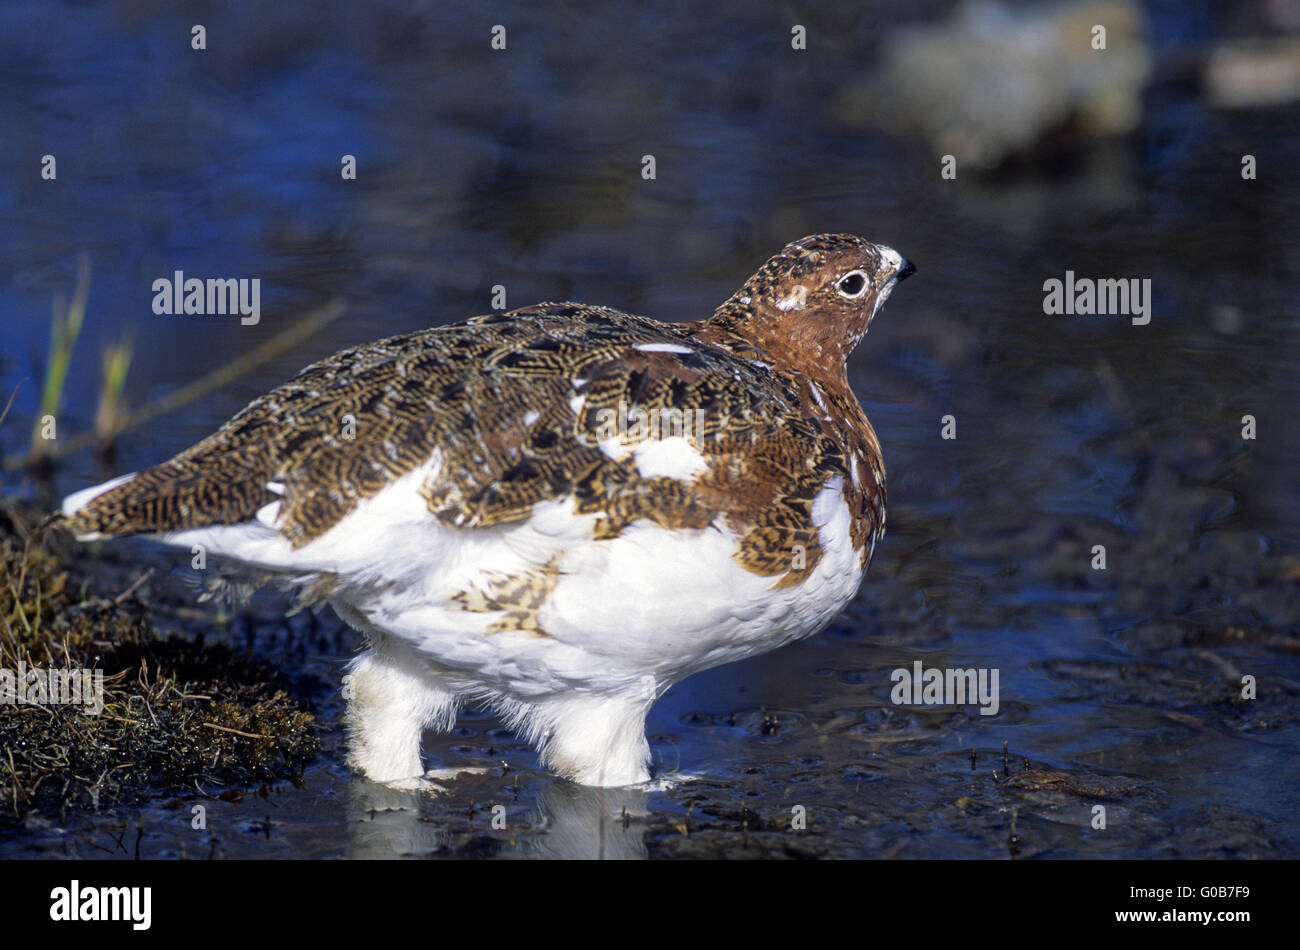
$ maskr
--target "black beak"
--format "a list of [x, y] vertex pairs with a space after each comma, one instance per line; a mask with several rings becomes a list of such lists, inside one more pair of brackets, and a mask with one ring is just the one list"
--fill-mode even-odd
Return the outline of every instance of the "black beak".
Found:
[[896, 273], [895, 280], [900, 282], [916, 272], [916, 268], [910, 260], [904, 258], [902, 265]]

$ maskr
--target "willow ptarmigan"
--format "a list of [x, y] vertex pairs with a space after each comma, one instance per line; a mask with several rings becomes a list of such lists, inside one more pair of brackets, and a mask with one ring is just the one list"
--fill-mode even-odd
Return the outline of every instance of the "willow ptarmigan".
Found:
[[194, 546], [306, 587], [367, 636], [369, 648], [354, 661], [345, 687], [351, 764], [373, 780], [414, 787], [425, 780], [419, 750], [422, 729], [450, 729], [462, 702], [486, 703], [540, 750], [544, 763], [578, 783], [607, 787], [650, 779], [645, 717], [658, 695], [695, 672], [774, 649], [822, 630], [854, 596], [885, 525], [885, 476], [878, 439], [847, 382], [846, 361], [893, 287], [915, 269], [894, 250], [850, 235], [815, 235], [787, 245], [702, 323], [667, 323], [597, 306], [546, 303], [377, 341], [324, 358], [244, 409], [215, 433], [161, 465], [71, 495], [62, 505], [67, 524], [83, 540], [147, 532], [173, 545]]

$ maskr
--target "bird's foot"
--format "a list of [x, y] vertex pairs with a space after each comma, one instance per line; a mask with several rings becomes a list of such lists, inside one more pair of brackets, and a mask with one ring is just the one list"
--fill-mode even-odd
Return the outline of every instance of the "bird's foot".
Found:
[[450, 790], [441, 782], [449, 782], [463, 775], [472, 775], [485, 774], [491, 770], [483, 767], [448, 767], [427, 770], [423, 775], [389, 781], [382, 783], [393, 789], [434, 794], [446, 793]]
[[703, 778], [703, 775], [674, 771], [656, 775], [647, 781], [635, 787], [648, 792], [667, 792]]

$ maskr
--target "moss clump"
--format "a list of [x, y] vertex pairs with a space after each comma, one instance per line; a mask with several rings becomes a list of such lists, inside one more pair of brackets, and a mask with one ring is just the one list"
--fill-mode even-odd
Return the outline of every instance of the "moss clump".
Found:
[[32, 811], [64, 817], [69, 809], [140, 799], [160, 790], [296, 777], [318, 750], [314, 717], [307, 705], [291, 695], [281, 674], [222, 645], [206, 645], [202, 639], [160, 635], [151, 625], [148, 608], [129, 590], [106, 596], [95, 590], [95, 583], [42, 542], [36, 513], [0, 498], [0, 671], [38, 670], [77, 669], [101, 672], [103, 710], [93, 715], [84, 704], [22, 704], [0, 701], [0, 825], [18, 822]]

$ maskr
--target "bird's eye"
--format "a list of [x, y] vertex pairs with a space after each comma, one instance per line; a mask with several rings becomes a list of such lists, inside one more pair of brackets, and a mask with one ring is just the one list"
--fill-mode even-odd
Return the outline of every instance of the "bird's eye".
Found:
[[863, 294], [867, 286], [867, 279], [861, 271], [853, 271], [840, 279], [837, 286], [840, 294], [848, 298], [857, 298]]

